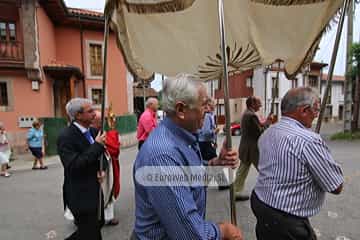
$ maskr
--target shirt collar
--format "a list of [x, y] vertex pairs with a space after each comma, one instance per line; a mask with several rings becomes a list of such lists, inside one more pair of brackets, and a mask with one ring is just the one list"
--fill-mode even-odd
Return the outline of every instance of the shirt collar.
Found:
[[186, 145], [193, 145], [197, 143], [198, 135], [197, 133], [191, 133], [188, 131], [180, 127], [171, 120], [170, 118], [166, 117], [165, 118], [162, 122], [162, 124], [169, 129], [176, 135], [185, 142]]
[[293, 118], [284, 116], [282, 116], [281, 119], [281, 121], [284, 121], [297, 126], [304, 129], [307, 129], [304, 125], [297, 120]]
[[86, 128], [81, 125], [75, 121], [72, 123], [83, 133], [84, 133], [90, 129], [88, 129]]
[[151, 113], [153, 115], [155, 115], [155, 111], [154, 111], [150, 108], [146, 108], [145, 112], [146, 111], [147, 111]]

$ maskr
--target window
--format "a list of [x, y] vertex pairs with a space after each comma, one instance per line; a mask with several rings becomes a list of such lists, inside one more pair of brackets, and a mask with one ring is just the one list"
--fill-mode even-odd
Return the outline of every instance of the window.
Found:
[[93, 76], [101, 76], [102, 74], [102, 44], [89, 43], [89, 51], [90, 67], [90, 75]]
[[238, 111], [238, 105], [235, 103], [234, 107], [235, 105], [235, 113], [239, 112]]
[[0, 41], [16, 41], [16, 28], [15, 23], [0, 22]]
[[6, 23], [2, 22], [0, 22], [0, 40], [6, 41], [7, 40], [6, 37], [7, 39], [6, 27]]
[[327, 102], [327, 104], [331, 104], [332, 94], [332, 89], [330, 88], [329, 94], [327, 100], [326, 104]]
[[246, 80], [246, 85], [248, 88], [252, 88], [253, 86], [253, 78], [252, 77], [248, 77]]
[[10, 41], [15, 41], [16, 39], [16, 32], [15, 25], [14, 23], [10, 23], [8, 24], [9, 32], [9, 37]]
[[298, 80], [299, 79], [295, 78], [291, 80], [292, 84], [292, 88], [297, 88], [298, 86]]
[[279, 94], [279, 91], [277, 79], [276, 77], [272, 77], [272, 98], [278, 98]]
[[102, 89], [98, 88], [94, 88], [92, 89], [91, 90], [91, 100], [92, 100], [94, 105], [100, 105], [102, 104], [102, 100], [103, 96]]
[[8, 95], [7, 83], [5, 82], [0, 82], [0, 106], [9, 106]]
[[317, 76], [309, 76], [309, 86], [315, 88], [319, 87], [318, 86], [318, 80]]

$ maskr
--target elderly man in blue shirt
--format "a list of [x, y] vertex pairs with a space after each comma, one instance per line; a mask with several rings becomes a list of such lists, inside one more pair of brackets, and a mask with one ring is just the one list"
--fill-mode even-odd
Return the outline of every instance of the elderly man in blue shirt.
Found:
[[[195, 76], [180, 74], [175, 77], [166, 79], [164, 87], [162, 104], [167, 116], [153, 132], [144, 144], [139, 152], [134, 165], [134, 173], [136, 214], [135, 226], [132, 239], [150, 240], [161, 239], [234, 239], [243, 240], [241, 230], [228, 222], [216, 223], [205, 220], [206, 200], [206, 187], [202, 185], [182, 184], [167, 182], [161, 185], [151, 184], [144, 184], [137, 178], [137, 174], [147, 167], [154, 167], [160, 169], [180, 167], [181, 168], [203, 166], [196, 133], [201, 128], [208, 97], [205, 86]], [[236, 150], [227, 150], [223, 147], [218, 157], [210, 159], [209, 166], [221, 165], [235, 168], [239, 163]]]

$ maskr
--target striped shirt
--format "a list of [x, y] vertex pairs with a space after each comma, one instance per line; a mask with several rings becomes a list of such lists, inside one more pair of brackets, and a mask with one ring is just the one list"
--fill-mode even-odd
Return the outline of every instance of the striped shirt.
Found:
[[[143, 240], [147, 239], [151, 240], [164, 239], [220, 239], [220, 231], [218, 226], [210, 221], [205, 221], [206, 199], [206, 191], [205, 187], [176, 186], [145, 186], [138, 183], [134, 177], [135, 189], [136, 218], [134, 231], [139, 239]], [[200, 166], [202, 162], [201, 156], [196, 137], [192, 134], [173, 123], [169, 118], [165, 118], [145, 142], [137, 156], [134, 166], [134, 176], [139, 168], [146, 166]]]
[[281, 121], [271, 127], [263, 133], [258, 142], [260, 156], [259, 161], [259, 175], [254, 190], [261, 201], [267, 205], [274, 208], [299, 217], [309, 217], [318, 213], [324, 201], [325, 196], [325, 192], [331, 192], [337, 189], [344, 181], [341, 168], [333, 159], [325, 142], [321, 139], [320, 135], [306, 128], [299, 122], [294, 119], [287, 117], [282, 117]]

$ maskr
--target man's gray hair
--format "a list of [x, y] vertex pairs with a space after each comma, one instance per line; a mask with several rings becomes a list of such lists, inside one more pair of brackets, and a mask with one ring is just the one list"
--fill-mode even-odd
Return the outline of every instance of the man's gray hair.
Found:
[[288, 91], [283, 98], [281, 102], [281, 112], [284, 113], [289, 113], [295, 111], [297, 107], [307, 105], [313, 106], [314, 103], [319, 99], [318, 95], [316, 91], [309, 87], [298, 87], [300, 88], [295, 88]]
[[192, 109], [198, 100], [199, 96], [199, 89], [201, 86], [205, 87], [198, 77], [188, 74], [181, 73], [173, 77], [169, 77], [165, 79], [164, 83], [162, 103], [163, 110], [168, 113], [172, 113], [175, 112], [176, 102], [181, 101], [183, 102]]
[[71, 121], [75, 120], [75, 117], [77, 113], [82, 113], [84, 104], [85, 105], [88, 104], [92, 105], [92, 101], [88, 99], [84, 98], [72, 98], [66, 105], [66, 111]]

